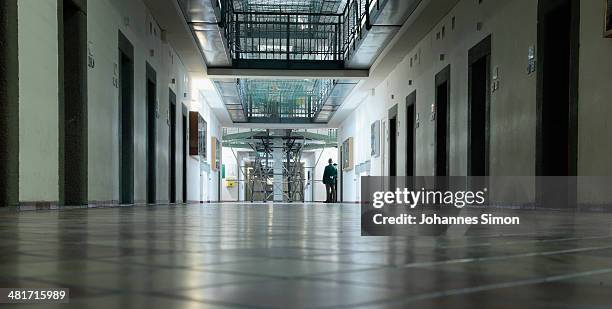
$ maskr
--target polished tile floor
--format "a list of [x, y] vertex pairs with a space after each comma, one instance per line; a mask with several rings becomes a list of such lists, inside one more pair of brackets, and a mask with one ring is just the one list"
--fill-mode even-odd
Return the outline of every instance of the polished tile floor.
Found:
[[200, 204], [190, 205], [37, 211], [0, 211], [0, 287], [62, 287], [70, 289], [70, 303], [63, 305], [6, 305], [7, 308], [259, 308], [606, 308], [612, 308], [612, 214], [578, 214], [566, 212], [524, 211], [522, 225], [509, 227], [452, 227], [438, 235], [424, 236], [360, 237], [360, 209], [357, 205], [327, 204]]

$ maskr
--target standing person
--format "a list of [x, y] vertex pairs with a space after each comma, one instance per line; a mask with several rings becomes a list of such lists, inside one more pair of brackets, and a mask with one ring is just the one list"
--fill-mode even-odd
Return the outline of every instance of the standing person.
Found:
[[335, 179], [337, 176], [337, 171], [335, 167], [333, 166], [333, 162], [331, 158], [328, 161], [329, 164], [325, 168], [323, 176], [323, 183], [325, 184], [326, 188], [326, 203], [329, 203], [333, 201], [333, 191]]

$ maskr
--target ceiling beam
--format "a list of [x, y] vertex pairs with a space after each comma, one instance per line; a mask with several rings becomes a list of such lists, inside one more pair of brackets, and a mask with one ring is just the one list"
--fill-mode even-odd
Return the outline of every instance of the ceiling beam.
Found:
[[212, 79], [243, 78], [274, 79], [298, 79], [302, 78], [317, 79], [367, 79], [369, 76], [369, 70], [280, 70], [258, 69], [245, 69], [223, 68], [218, 68], [208, 67], [208, 77]]

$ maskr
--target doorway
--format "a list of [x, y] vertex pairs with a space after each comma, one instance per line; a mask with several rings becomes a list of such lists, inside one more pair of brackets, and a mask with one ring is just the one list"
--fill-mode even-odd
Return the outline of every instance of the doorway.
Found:
[[449, 133], [450, 113], [449, 114], [450, 92], [451, 83], [450, 78], [450, 66], [448, 66], [435, 76], [435, 150], [434, 176], [443, 177], [449, 176], [449, 141], [448, 137]]
[[188, 149], [189, 145], [188, 144], [188, 110], [187, 108], [183, 103], [182, 108], [182, 199], [183, 203], [188, 203], [187, 184], [187, 179]]
[[343, 186], [344, 188], [343, 175], [344, 168], [343, 161], [343, 150], [342, 145], [339, 145], [338, 150], [338, 155], [339, 159], [338, 164], [338, 189], [337, 187], [338, 200], [341, 204], [344, 200], [343, 195]]
[[87, 192], [88, 185], [87, 181], [88, 166], [87, 159], [88, 155], [87, 110], [87, 63], [88, 59], [87, 48], [87, 1], [62, 0], [60, 13], [62, 18], [58, 18], [60, 32], [59, 43], [59, 79], [60, 83], [59, 116], [59, 153], [60, 203], [66, 205], [80, 205], [87, 204], [88, 197]]
[[406, 136], [406, 176], [409, 177], [415, 176], [415, 152], [416, 154], [415, 143], [416, 139], [415, 124], [416, 114], [415, 116], [416, 98], [416, 90], [406, 97], [406, 129], [407, 127]]
[[469, 50], [468, 55], [468, 132], [468, 176], [489, 176], [490, 114], [490, 96], [491, 54], [491, 36], [489, 36]]
[[134, 55], [133, 46], [123, 34], [119, 31], [119, 80], [120, 84], [119, 99], [119, 162], [119, 168], [120, 204], [134, 204], [134, 63], [133, 59]]
[[222, 178], [221, 167], [217, 170], [217, 202], [222, 202], [221, 189], [222, 182]]
[[538, 7], [538, 53], [539, 57], [538, 66], [537, 107], [537, 141], [536, 174], [540, 176], [572, 176], [577, 174], [577, 120], [578, 84], [579, 14], [579, 1], [573, 0], [540, 0]]
[[157, 200], [156, 191], [156, 170], [157, 166], [156, 162], [157, 152], [156, 142], [157, 108], [157, 95], [156, 72], [147, 62], [146, 67], [146, 107], [147, 119], [146, 123], [147, 157], [147, 170], [146, 174], [147, 182], [147, 204], [155, 204]]
[[388, 113], [389, 121], [389, 168], [388, 175], [391, 177], [397, 177], [397, 142], [398, 128], [397, 130], [398, 124], [397, 118], [398, 112], [398, 106], [396, 105], [390, 109]]
[[[536, 176], [577, 176], [577, 131], [579, 39], [580, 5], [579, 0], [539, 0], [538, 5], [538, 51], [539, 59], [537, 65], [538, 74], [537, 82]], [[576, 183], [574, 178], [558, 177], [552, 178], [540, 178], [536, 185], [538, 203], [546, 208], [576, 208]]]
[[169, 157], [170, 162], [169, 163], [170, 177], [169, 186], [170, 184], [169, 193], [169, 203], [176, 203], [176, 138], [176, 94], [169, 88], [169, 106], [170, 128], [170, 135], [169, 139], [170, 143], [169, 152], [170, 152]]
[[0, 182], [4, 183], [0, 187], [0, 207], [17, 205], [19, 201], [18, 193], [19, 181], [19, 107], [18, 102], [19, 90], [18, 75], [19, 65], [18, 61], [17, 0], [2, 0], [0, 4], [0, 122]]

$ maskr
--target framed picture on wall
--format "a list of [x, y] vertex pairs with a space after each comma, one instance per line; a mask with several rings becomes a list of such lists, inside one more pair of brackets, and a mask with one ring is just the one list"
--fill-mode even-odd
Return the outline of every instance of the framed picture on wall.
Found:
[[604, 36], [608, 38], [612, 38], [612, 0], [605, 0], [605, 21], [604, 32]]
[[371, 124], [371, 156], [375, 158], [379, 157], [380, 155], [380, 128], [381, 130], [380, 124], [380, 120], [378, 120]]
[[350, 137], [344, 141], [342, 147], [342, 166], [343, 170], [347, 171], [353, 169], [353, 139], [354, 138]]
[[206, 146], [207, 136], [207, 124], [203, 117], [196, 111], [190, 111], [189, 114], [189, 152], [190, 156], [199, 156], [204, 162], [207, 158], [207, 150]]

